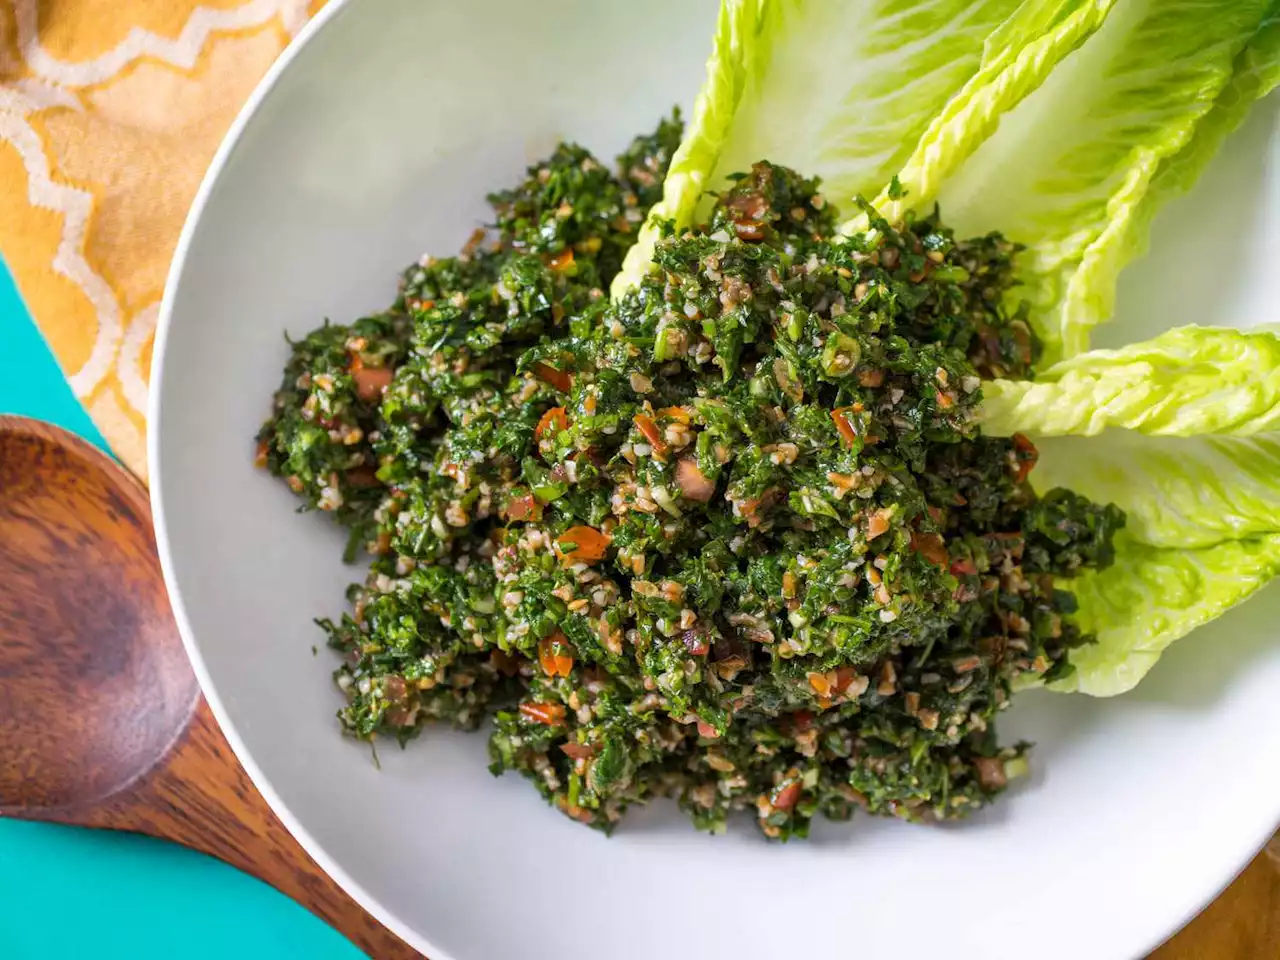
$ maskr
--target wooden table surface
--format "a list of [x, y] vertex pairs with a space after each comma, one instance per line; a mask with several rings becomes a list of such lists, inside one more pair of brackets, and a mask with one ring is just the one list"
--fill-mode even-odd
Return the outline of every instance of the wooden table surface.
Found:
[[1181, 932], [1151, 955], [1150, 960], [1266, 960], [1280, 956], [1280, 833], [1223, 894]]

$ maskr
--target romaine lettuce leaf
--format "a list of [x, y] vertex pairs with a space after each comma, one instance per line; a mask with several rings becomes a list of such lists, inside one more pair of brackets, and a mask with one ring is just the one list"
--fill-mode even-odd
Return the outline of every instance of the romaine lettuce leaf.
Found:
[[1280, 3], [1273, 2], [1267, 16], [1237, 59], [1231, 80], [1219, 96], [1213, 107], [1197, 127], [1194, 138], [1186, 148], [1166, 162], [1153, 184], [1152, 192], [1158, 203], [1190, 188], [1229, 135], [1241, 124], [1255, 101], [1271, 92], [1280, 82]]
[[992, 381], [984, 385], [983, 432], [1003, 434], [1022, 432], [1034, 438], [1042, 456], [1031, 476], [1037, 490], [1063, 486], [1098, 502], [1113, 502], [1127, 512], [1126, 531], [1117, 539], [1116, 565], [1063, 583], [1079, 600], [1078, 624], [1098, 641], [1072, 654], [1078, 675], [1054, 687], [1110, 696], [1133, 687], [1169, 644], [1249, 596], [1280, 571], [1280, 337], [1271, 331], [1186, 327], [1116, 350], [1095, 350], [1055, 364], [1033, 382]]
[[1280, 433], [1252, 436], [1153, 437], [1126, 430], [1109, 430], [1096, 437], [1059, 437], [1038, 441], [1040, 461], [1031, 475], [1032, 484], [1040, 493], [1062, 486], [1099, 503], [1113, 503], [1125, 511], [1127, 534], [1146, 544], [1161, 547], [1200, 548], [1235, 539], [1280, 532]]
[[[908, 210], [927, 208], [945, 179], [995, 131], [1003, 115], [1041, 85], [1060, 60], [1089, 38], [1104, 22], [1116, 0], [1097, 0], [1081, 4], [1051, 3], [1025, 4], [989, 37], [981, 68], [933, 119], [897, 175], [897, 185], [884, 187], [873, 204], [891, 223], [902, 219]], [[860, 214], [841, 227], [845, 234], [865, 231], [868, 218]]]
[[[1099, 310], [1109, 314], [1114, 303], [1115, 277], [1123, 267], [1147, 253], [1153, 218], [1166, 203], [1185, 193], [1195, 184], [1227, 138], [1240, 126], [1257, 100], [1271, 92], [1280, 82], [1280, 2], [1273, 0], [1269, 15], [1236, 61], [1232, 78], [1203, 119], [1198, 123], [1191, 142], [1175, 155], [1162, 163], [1146, 196], [1133, 212], [1128, 222], [1117, 229], [1115, 242], [1104, 266], [1109, 274], [1104, 278], [1094, 277], [1090, 281], [1102, 299]], [[1112, 343], [1125, 342], [1124, 330], [1112, 332]], [[1215, 318], [1204, 318], [1211, 325]]]
[[[856, 195], [876, 196], [912, 156], [919, 139], [928, 129], [948, 150], [942, 163], [931, 159], [936, 146], [922, 147], [920, 177], [932, 177], [956, 164], [994, 127], [996, 116], [1039, 83], [1058, 61], [1100, 24], [1115, 0], [724, 0], [705, 83], [658, 203], [612, 286], [615, 297], [635, 284], [649, 266], [658, 221], [671, 218], [680, 227], [694, 220], [701, 201], [725, 184], [728, 176], [763, 158], [823, 178], [824, 194], [847, 210]], [[940, 110], [959, 93], [968, 106], [938, 122]], [[966, 134], [960, 120], [985, 124]]]
[[1075, 594], [1079, 607], [1074, 619], [1084, 631], [1095, 634], [1096, 642], [1072, 651], [1071, 661], [1076, 671], [1050, 688], [1066, 692], [1077, 691], [1097, 696], [1113, 696], [1133, 688], [1151, 668], [1169, 644], [1254, 594], [1280, 572], [1280, 535], [1272, 534], [1195, 549], [1161, 549], [1118, 537], [1116, 564], [1100, 572], [1092, 571], [1062, 584]]
[[1151, 340], [1113, 350], [1095, 350], [1058, 363], [1038, 373], [1036, 381], [991, 381], [985, 385], [981, 414], [985, 433], [1004, 435], [1020, 432], [1033, 437], [1068, 435], [1093, 436], [1108, 428], [1123, 428], [1153, 435], [1232, 434], [1244, 436], [1280, 430], [1280, 336], [1271, 331], [1189, 326], [1173, 329]]
[[[1267, 29], [1274, 0], [1235, 0], [1219, 3], [1190, 0], [1134, 0], [1118, 5], [1098, 32], [1056, 68], [1040, 88], [1001, 118], [999, 127], [937, 191], [945, 217], [962, 235], [997, 229], [1028, 246], [1018, 271], [1027, 285], [1018, 293], [1031, 303], [1033, 323], [1050, 361], [1086, 350], [1092, 327], [1110, 318], [1117, 272], [1134, 251], [1134, 229], [1140, 233], [1150, 215], [1143, 206], [1166, 162], [1187, 150], [1200, 123], [1213, 111], [1236, 72], [1238, 58], [1259, 31]], [[1211, 144], [1184, 157], [1191, 167], [1200, 162], [1199, 151], [1212, 152]], [[1180, 177], [1171, 172], [1169, 186]]]

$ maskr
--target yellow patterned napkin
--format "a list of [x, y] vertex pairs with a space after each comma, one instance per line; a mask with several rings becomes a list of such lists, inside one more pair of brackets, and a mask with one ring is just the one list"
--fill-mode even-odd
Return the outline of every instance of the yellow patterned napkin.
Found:
[[145, 410], [152, 341], [166, 273], [181, 226], [201, 178], [227, 127], [263, 73], [324, 0], [0, 0], [0, 253], [75, 392], [121, 460], [145, 479]]

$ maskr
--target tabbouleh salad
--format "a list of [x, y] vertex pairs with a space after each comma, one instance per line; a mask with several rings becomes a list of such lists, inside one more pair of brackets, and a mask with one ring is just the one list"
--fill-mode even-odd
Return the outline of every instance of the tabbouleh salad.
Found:
[[1016, 247], [996, 234], [958, 241], [936, 216], [890, 225], [864, 204], [872, 229], [854, 238], [836, 236], [837, 213], [813, 180], [763, 161], [737, 176], [698, 229], [665, 232], [645, 281], [617, 301], [605, 294], [660, 187], [682, 129], [678, 114], [632, 144], [611, 170], [581, 147], [564, 143], [512, 189], [490, 196], [494, 220], [452, 258], [427, 257], [405, 270], [398, 298], [385, 313], [318, 329], [297, 343], [258, 443], [258, 462], [350, 531], [349, 560], [365, 549], [374, 558], [340, 622], [320, 621], [340, 656], [341, 726], [354, 737], [410, 740], [436, 721], [473, 729], [489, 718], [492, 771], [518, 771], [567, 816], [609, 831], [632, 803], [673, 796], [701, 829], [722, 830], [731, 811], [749, 809], [768, 838], [805, 836], [815, 815], [845, 820], [856, 809], [920, 822], [960, 818], [992, 800], [1026, 765], [1027, 744], [999, 742], [994, 723], [1019, 678], [1064, 676], [1069, 649], [1091, 641], [1072, 624], [1073, 598], [1054, 581], [1109, 564], [1122, 512], [1059, 489], [1038, 498], [1027, 482], [1037, 451], [1024, 437], [983, 437], [973, 417], [986, 378], [1027, 378], [1038, 347], [1022, 314], [1001, 307], [1015, 279]]

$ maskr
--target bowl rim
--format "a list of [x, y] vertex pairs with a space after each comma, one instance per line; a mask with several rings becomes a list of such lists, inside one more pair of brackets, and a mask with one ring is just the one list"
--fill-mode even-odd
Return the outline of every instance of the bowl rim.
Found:
[[160, 447], [162, 415], [161, 396], [167, 343], [173, 316], [175, 297], [198, 225], [218, 181], [253, 117], [304, 47], [349, 9], [350, 0], [331, 0], [303, 26], [260, 79], [227, 130], [205, 172], [183, 224], [167, 275], [155, 333], [147, 410], [147, 459], [150, 475], [149, 490], [157, 548], [171, 607], [183, 644], [205, 698], [232, 751], [272, 811], [317, 865], [366, 911], [414, 949], [434, 960], [456, 960], [453, 956], [418, 933], [411, 925], [390, 911], [347, 873], [293, 814], [245, 744], [210, 675], [185, 606], [173, 567], [164, 502]]
[[[157, 548], [168, 595], [182, 642], [208, 704], [236, 757], [267, 804], [312, 859], [365, 910], [414, 949], [434, 960], [458, 960], [387, 908], [350, 876], [294, 815], [246, 746], [210, 675], [185, 606], [173, 566], [164, 501], [160, 446], [162, 411], [161, 397], [168, 337], [173, 320], [175, 298], [202, 215], [226, 167], [254, 116], [300, 53], [316, 37], [352, 7], [352, 0], [330, 0], [306, 23], [268, 68], [236, 115], [207, 168], [187, 214], [167, 272], [155, 333], [147, 410], [147, 461], [150, 472], [149, 490]], [[1247, 847], [1228, 859], [1229, 866], [1194, 883], [1196, 905], [1183, 911], [1173, 924], [1152, 932], [1140, 953], [1146, 956], [1179, 933], [1226, 890], [1261, 851], [1280, 824], [1280, 797], [1276, 800], [1273, 819]]]

